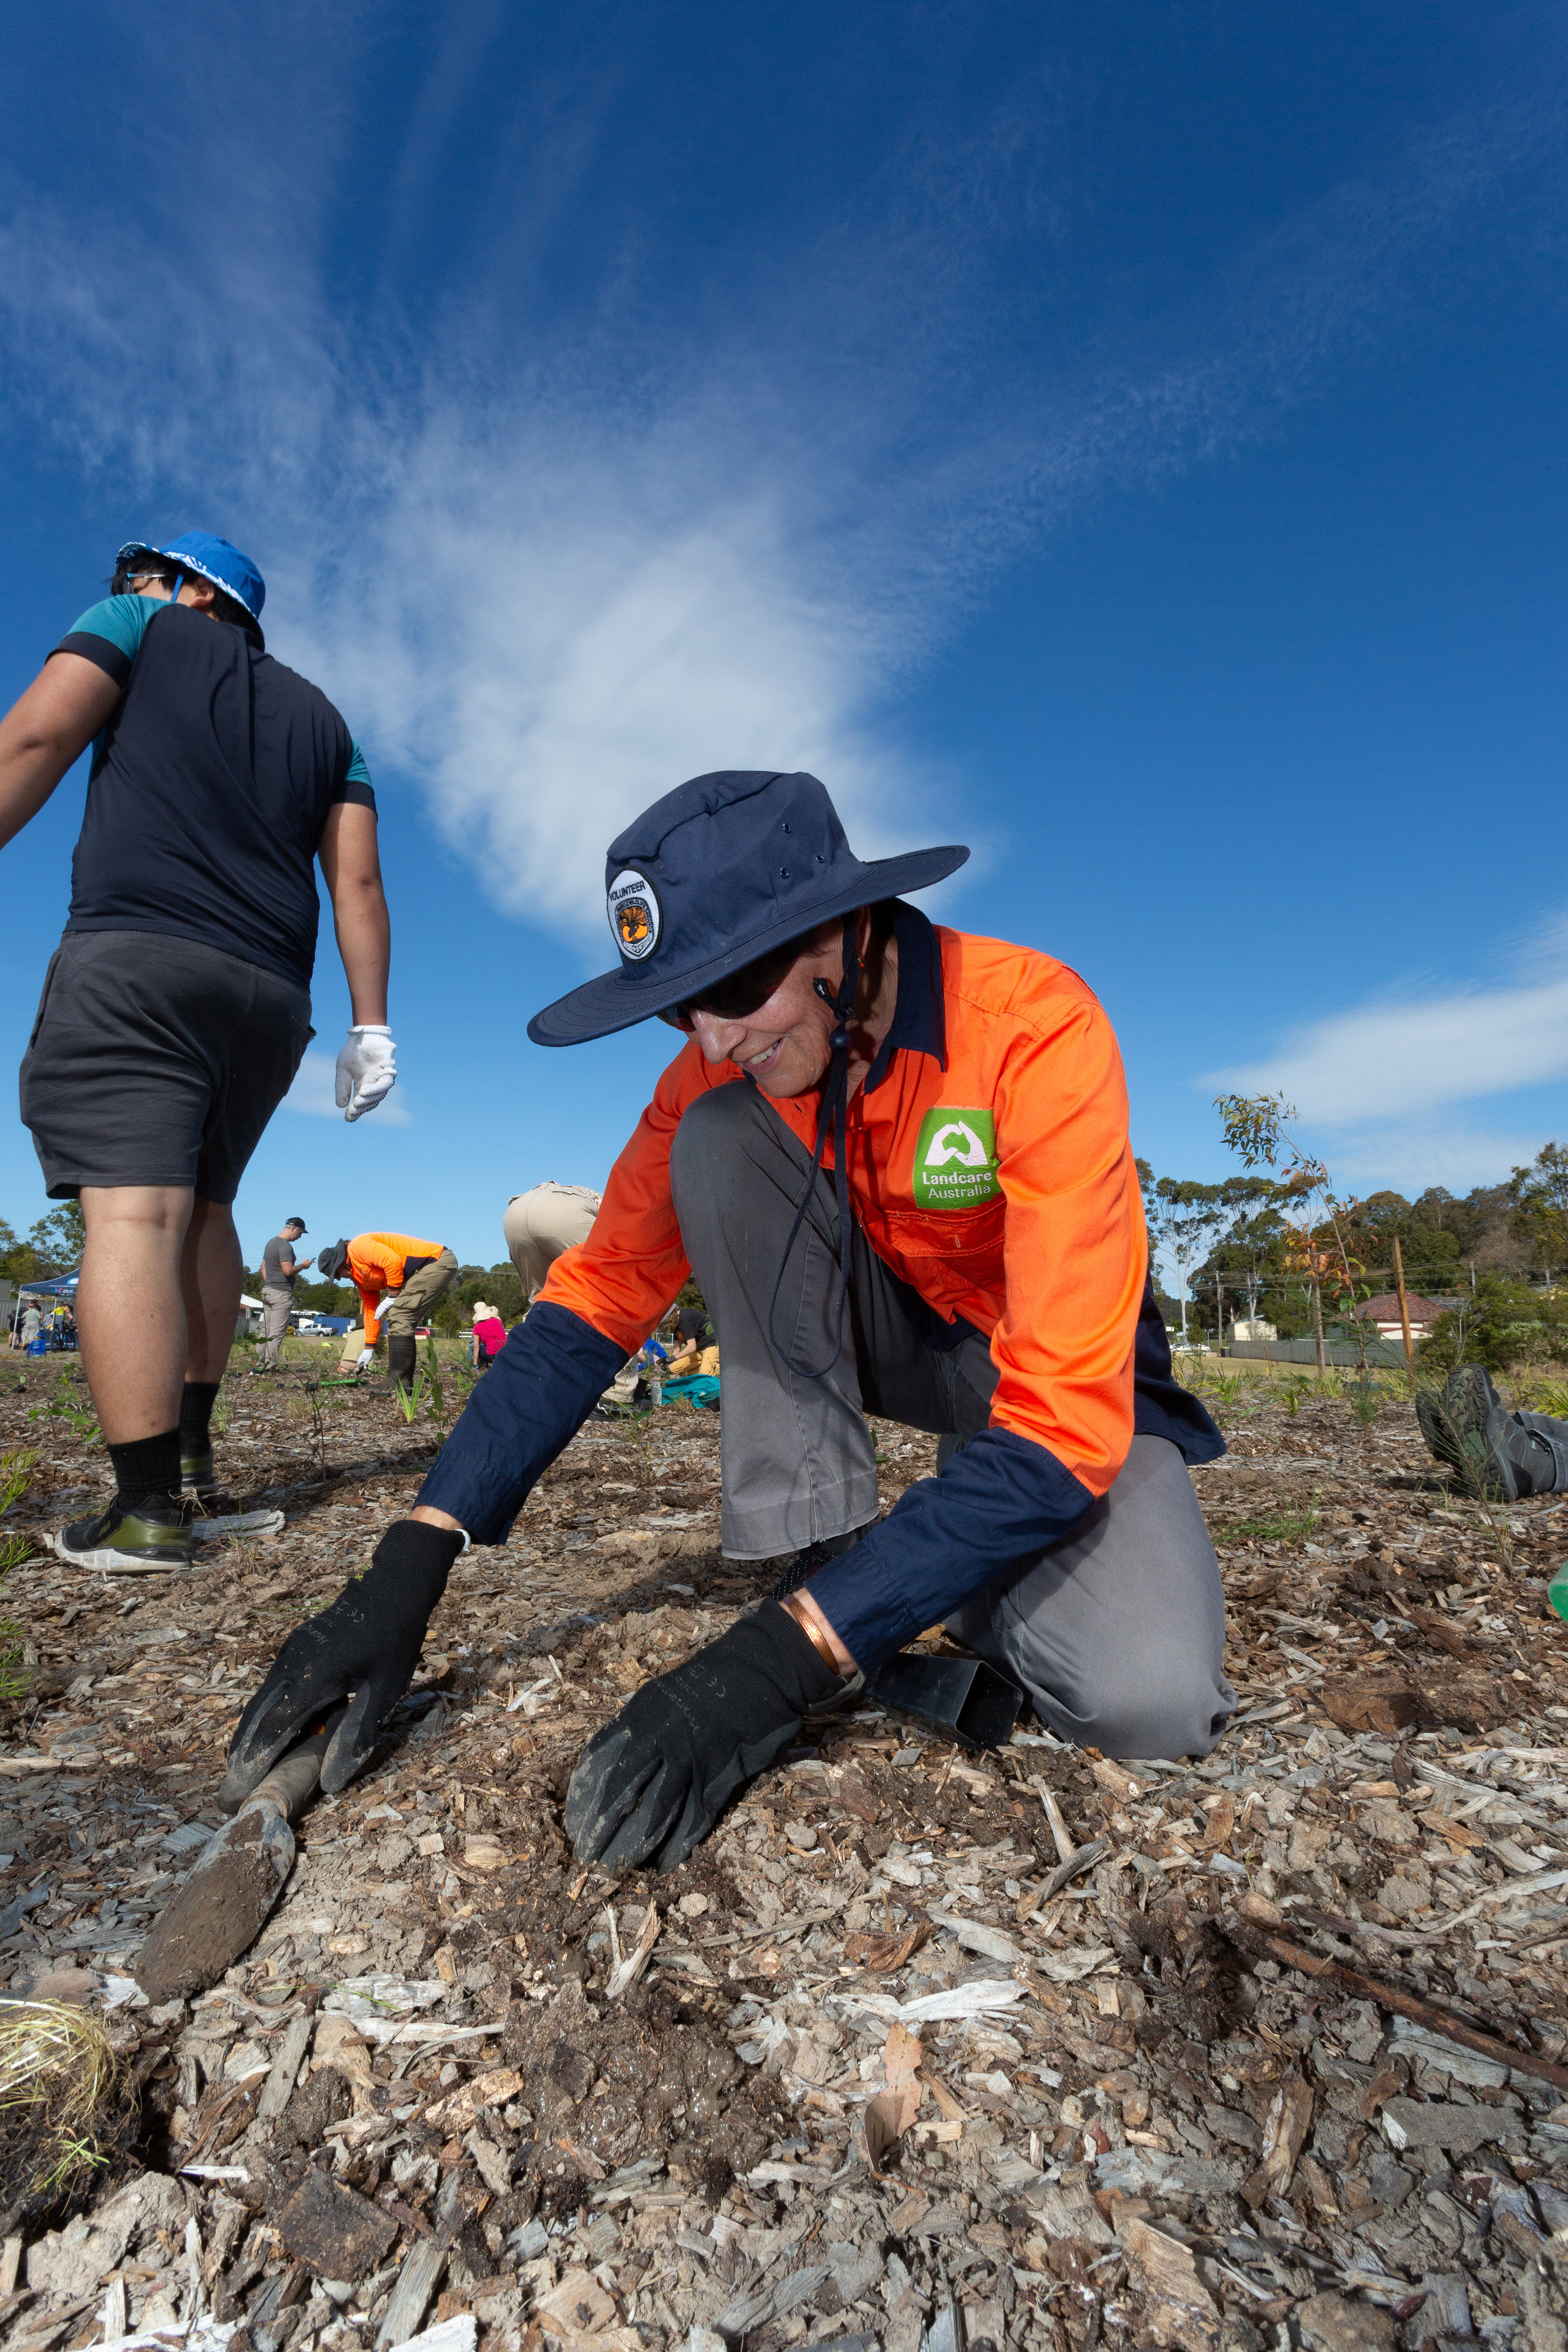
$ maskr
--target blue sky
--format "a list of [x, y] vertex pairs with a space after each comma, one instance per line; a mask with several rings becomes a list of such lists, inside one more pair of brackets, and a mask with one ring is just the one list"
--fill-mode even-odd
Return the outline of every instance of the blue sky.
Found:
[[[809, 766], [829, 783], [864, 854], [960, 838], [977, 855], [930, 903], [949, 921], [1052, 950], [1080, 969], [1113, 1013], [1129, 1065], [1136, 1146], [1167, 1174], [1226, 1172], [1211, 1098], [1219, 1082], [1283, 1086], [1345, 1184], [1469, 1187], [1568, 1131], [1568, 894], [1562, 855], [1565, 17], [1562, 6], [1342, 5], [752, 6], [191, 7], [150, 12], [91, 5], [14, 19], [0, 107], [0, 443], [10, 546], [0, 581], [0, 691], [8, 700], [101, 584], [122, 538], [205, 527], [237, 541], [267, 573], [268, 643], [340, 703], [376, 776], [395, 933], [393, 1015], [403, 1077], [388, 1108], [351, 1128], [323, 1111], [347, 1005], [326, 926], [315, 989], [320, 1049], [252, 1163], [238, 1204], [247, 1254], [295, 1208], [317, 1242], [376, 1224], [426, 1234], [489, 1264], [506, 1197], [543, 1177], [601, 1182], [669, 1048], [660, 1027], [562, 1054], [526, 1042], [529, 1013], [606, 962], [603, 848], [629, 815], [688, 774], [724, 765]], [[65, 908], [81, 774], [4, 856], [0, 1059], [15, 1066]], [[29, 1138], [0, 1124], [0, 1213], [21, 1227], [45, 1207]]]

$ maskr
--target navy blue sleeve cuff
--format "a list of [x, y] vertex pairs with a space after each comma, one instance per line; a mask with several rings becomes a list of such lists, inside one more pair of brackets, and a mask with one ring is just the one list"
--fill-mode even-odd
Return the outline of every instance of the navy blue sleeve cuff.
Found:
[[418, 1504], [448, 1513], [479, 1543], [501, 1542], [533, 1484], [570, 1441], [626, 1360], [621, 1349], [574, 1313], [552, 1303], [540, 1302], [510, 1333], [504, 1348], [477, 1385], [417, 1497]]
[[56, 652], [68, 651], [94, 663], [123, 691], [132, 673], [132, 660], [121, 648], [103, 637], [86, 632], [70, 632], [52, 650]]
[[373, 786], [350, 776], [333, 793], [331, 804], [348, 803], [368, 806], [374, 813], [377, 806]]
[[1147, 1282], [1136, 1334], [1134, 1381], [1134, 1433], [1159, 1436], [1176, 1445], [1189, 1466], [1198, 1466], [1219, 1458], [1228, 1450], [1219, 1429], [1199, 1400], [1175, 1382], [1168, 1335], [1157, 1305], [1152, 1279]]
[[938, 1476], [910, 1486], [889, 1516], [858, 1544], [814, 1575], [807, 1588], [858, 1666], [868, 1673], [927, 1627], [944, 1621], [963, 1601], [1065, 1536], [1095, 1500], [1086, 1486], [1045, 1448], [1008, 1430], [990, 1428], [978, 1434]]

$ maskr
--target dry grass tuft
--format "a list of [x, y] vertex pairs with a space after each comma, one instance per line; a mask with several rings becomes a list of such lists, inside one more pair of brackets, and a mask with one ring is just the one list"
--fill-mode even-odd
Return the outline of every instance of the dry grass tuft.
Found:
[[0, 2000], [0, 2198], [8, 2216], [38, 2212], [68, 2196], [108, 2162], [124, 2130], [124, 2103], [120, 2097], [122, 2072], [101, 2021], [90, 2011], [65, 2002]]

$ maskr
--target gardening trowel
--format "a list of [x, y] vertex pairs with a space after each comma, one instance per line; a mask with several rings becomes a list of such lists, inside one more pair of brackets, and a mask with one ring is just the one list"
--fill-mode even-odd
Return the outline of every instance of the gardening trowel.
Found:
[[207, 1990], [241, 1957], [256, 1938], [283, 1891], [297, 1851], [291, 1827], [317, 1786], [326, 1748], [345, 1710], [341, 1706], [321, 1720], [310, 1736], [285, 1754], [203, 1849], [181, 1887], [155, 1922], [135, 1966], [135, 1979], [153, 2004]]
[[893, 1654], [868, 1678], [866, 1696], [877, 1703], [912, 1717], [974, 1751], [1005, 1748], [1026, 1696], [1018, 1685], [978, 1658], [903, 1653]]

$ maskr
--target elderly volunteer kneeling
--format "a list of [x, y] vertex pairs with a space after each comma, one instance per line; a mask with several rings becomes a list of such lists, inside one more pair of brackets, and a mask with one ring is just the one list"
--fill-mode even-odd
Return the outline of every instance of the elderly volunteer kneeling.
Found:
[[[567, 1794], [566, 1825], [579, 1859], [673, 1869], [707, 1833], [731, 1794], [795, 1738], [802, 1722], [935, 1621], [1016, 1678], [1056, 1734], [1116, 1756], [1206, 1753], [1236, 1704], [1223, 1673], [1222, 1587], [1186, 1468], [1225, 1450], [1207, 1413], [1176, 1384], [1152, 1292], [1121, 1065], [1109, 1022], [1083, 981], [1047, 955], [933, 925], [904, 898], [964, 862], [960, 846], [865, 864], [854, 856], [825, 787], [805, 773], [725, 772], [693, 779], [652, 806], [608, 850], [605, 891], [619, 965], [536, 1015], [529, 1034], [540, 1045], [574, 1045], [659, 1016], [685, 1036], [611, 1175], [589, 1238], [553, 1264], [540, 1298], [471, 1399], [408, 1517], [387, 1530], [366, 1573], [288, 1639], [235, 1734], [226, 1790], [246, 1790], [324, 1709], [353, 1694], [321, 1776], [332, 1790], [360, 1769], [415, 1667], [428, 1619], [466, 1543], [500, 1541], [534, 1484], [695, 1271], [723, 1350], [722, 1549], [735, 1559], [793, 1559], [759, 1607], [684, 1665], [645, 1685], [583, 1751]], [[879, 1518], [870, 1412], [942, 1435], [942, 1467]]]

